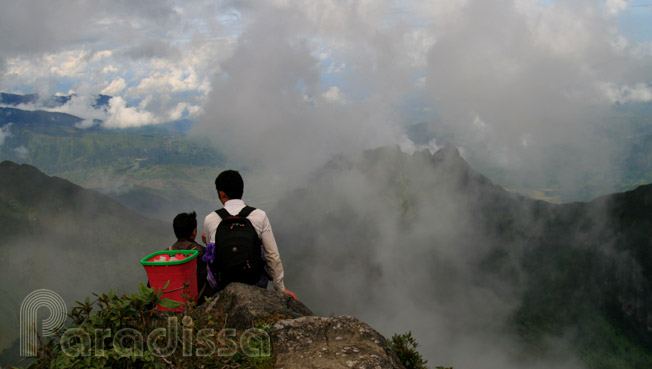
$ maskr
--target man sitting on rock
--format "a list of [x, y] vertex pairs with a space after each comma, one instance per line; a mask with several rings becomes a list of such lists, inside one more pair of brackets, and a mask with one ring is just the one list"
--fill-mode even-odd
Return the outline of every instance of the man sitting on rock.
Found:
[[203, 258], [208, 263], [210, 271], [208, 277], [215, 284], [218, 291], [222, 289], [231, 282], [239, 282], [266, 288], [270, 277], [276, 290], [286, 293], [296, 299], [296, 295], [284, 287], [284, 272], [278, 249], [270, 223], [264, 211], [247, 206], [242, 199], [244, 185], [242, 177], [236, 170], [226, 170], [219, 174], [215, 181], [215, 185], [220, 201], [224, 207], [207, 215], [204, 222], [204, 232], [201, 237], [207, 245], [207, 251]]

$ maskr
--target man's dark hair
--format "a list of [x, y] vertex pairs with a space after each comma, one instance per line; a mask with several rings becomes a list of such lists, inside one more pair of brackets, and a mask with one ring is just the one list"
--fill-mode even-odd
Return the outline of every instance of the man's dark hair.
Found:
[[178, 239], [190, 239], [193, 232], [197, 227], [196, 212], [193, 211], [192, 213], [181, 213], [175, 216], [173, 223], [173, 227], [175, 235]]
[[217, 191], [224, 191], [230, 199], [242, 199], [244, 185], [243, 180], [241, 176], [238, 171], [232, 170], [225, 170], [216, 177], [215, 182], [215, 186]]

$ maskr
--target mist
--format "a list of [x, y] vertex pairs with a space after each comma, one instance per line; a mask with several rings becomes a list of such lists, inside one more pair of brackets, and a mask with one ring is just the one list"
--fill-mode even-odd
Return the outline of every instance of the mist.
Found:
[[[400, 131], [393, 120], [392, 103], [397, 103], [399, 91], [374, 90], [363, 100], [347, 104], [348, 98], [322, 90], [320, 60], [314, 54], [314, 40], [297, 35], [318, 32], [316, 26], [305, 19], [305, 13], [294, 7], [259, 6], [263, 9], [242, 8], [245, 18], [252, 17], [252, 23], [242, 34], [231, 58], [222, 65], [222, 73], [217, 78], [204, 109], [206, 111], [194, 133], [200, 135], [210, 135], [216, 144], [226, 152], [231, 164], [248, 168], [256, 178], [251, 183], [265, 182], [268, 189], [286, 189], [289, 183], [299, 184], [307, 175], [335, 153], [350, 153], [395, 142]], [[370, 79], [381, 75], [386, 71], [381, 67], [370, 76], [363, 78]]]
[[533, 215], [536, 202], [505, 192], [471, 170], [452, 147], [446, 147], [432, 156], [428, 150], [407, 155], [396, 147], [374, 150], [333, 160], [313, 177], [305, 189], [289, 194], [270, 213], [286, 270], [286, 287], [299, 293], [301, 299], [319, 315], [353, 315], [366, 321], [386, 336], [411, 331], [420, 343], [420, 350], [433, 366], [502, 368], [547, 367], [580, 368], [578, 361], [557, 336], [550, 338], [557, 348], [549, 350], [547, 359], [529, 357], [523, 353], [523, 346], [510, 329], [510, 322], [520, 305], [527, 282], [520, 263], [528, 249], [526, 239], [540, 237], [545, 223]]
[[[195, 134], [209, 137], [228, 154], [229, 166], [244, 171], [246, 202], [272, 209], [271, 218], [288, 271], [286, 283], [317, 312], [360, 316], [386, 335], [413, 330], [431, 364], [489, 368], [548, 367], [581, 367], [560, 337], [550, 337], [550, 358], [537, 360], [520, 357], [518, 338], [504, 330], [521, 303], [523, 283], [519, 259], [527, 250], [527, 239], [540, 237], [545, 225], [533, 215], [531, 200], [513, 199], [516, 238], [508, 244], [487, 224], [485, 189], [464, 186], [455, 165], [435, 167], [419, 153], [406, 160], [399, 151], [378, 161], [370, 170], [359, 156], [366, 149], [397, 145], [410, 154], [419, 148], [408, 136], [406, 128], [422, 119], [443, 138], [430, 142], [432, 151], [450, 142], [472, 161], [505, 171], [509, 185], [546, 187], [553, 176], [560, 191], [574, 197], [589, 178], [607, 179], [619, 171], [615, 143], [603, 134], [607, 116], [614, 102], [648, 101], [642, 81], [650, 81], [650, 54], [643, 45], [631, 43], [619, 34], [616, 15], [622, 8], [616, 3], [556, 1], [546, 5], [536, 1], [466, 1], [453, 4], [445, 2], [402, 5], [382, 1], [351, 4], [286, 2], [229, 4], [239, 13], [243, 30], [215, 78]], [[486, 261], [501, 252], [509, 255], [493, 265], [498, 271], [484, 269]]]
[[[427, 88], [433, 97], [443, 125], [457, 134], [460, 145], [512, 172], [510, 180], [516, 183], [546, 183], [546, 177], [558, 177], [561, 193], [568, 194], [581, 187], [587, 178], [597, 177], [606, 182], [617, 173], [620, 163], [615, 160], [616, 143], [601, 133], [606, 128], [625, 131], [628, 127], [614, 127], [612, 122], [605, 122], [614, 101], [613, 88], [629, 90], [638, 80], [650, 81], [649, 55], [619, 35], [614, 16], [593, 3], [557, 1], [548, 6], [530, 2], [497, 1], [493, 2], [474, 1], [454, 14], [455, 21], [440, 29], [438, 41], [428, 52]], [[618, 102], [625, 103], [637, 99], [633, 93]], [[554, 162], [564, 161], [563, 165]]]
[[338, 153], [349, 153], [395, 143], [409, 148], [414, 137], [406, 138], [406, 130], [412, 123], [426, 123], [440, 145], [449, 141], [462, 149], [466, 158], [481, 167], [500, 172], [502, 184], [516, 189], [555, 187], [562, 199], [588, 199], [582, 189], [588, 181], [603, 183], [588, 196], [614, 191], [621, 163], [618, 154], [622, 143], [604, 133], [611, 130], [627, 137], [631, 128], [608, 121], [613, 104], [649, 102], [650, 54], [645, 45], [626, 40], [618, 31], [617, 16], [620, 8], [611, 3], [556, 1], [546, 6], [536, 1], [497, 0], [399, 5], [388, 2], [348, 4], [286, 2], [275, 4], [240, 3], [228, 5], [238, 13], [243, 28], [216, 76], [195, 133], [209, 136], [229, 153], [234, 165], [248, 168], [277, 187], [281, 181], [294, 186], [319, 165]]
[[[61, 178], [49, 177], [33, 167], [3, 163], [2, 191], [0, 198], [4, 208], [3, 221], [0, 231], [3, 235], [2, 247], [4, 260], [0, 278], [3, 282], [0, 292], [5, 300], [1, 308], [3, 314], [0, 325], [4, 334], [0, 342], [2, 352], [18, 339], [20, 330], [18, 317], [22, 301], [30, 292], [39, 289], [50, 289], [63, 297], [69, 310], [76, 306], [75, 301], [94, 300], [92, 293], [103, 293], [113, 289], [121, 294], [136, 292], [139, 283], [147, 283], [147, 276], [138, 261], [147, 254], [173, 243], [175, 239], [171, 224], [145, 218], [114, 201], [94, 191], [81, 188]], [[3, 359], [10, 360], [17, 359], [18, 352], [3, 352]], [[5, 365], [18, 363], [13, 361], [1, 363]]]

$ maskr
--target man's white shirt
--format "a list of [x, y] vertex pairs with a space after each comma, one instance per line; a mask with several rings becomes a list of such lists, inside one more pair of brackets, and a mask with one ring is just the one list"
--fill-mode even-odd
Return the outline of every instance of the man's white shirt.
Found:
[[[265, 257], [269, 268], [269, 273], [276, 291], [285, 291], [284, 280], [284, 272], [278, 249], [269, 220], [265, 212], [257, 208], [247, 217], [254, 227], [263, 245]], [[206, 216], [203, 227], [206, 237], [208, 243], [215, 243], [215, 233], [220, 222], [221, 218], [215, 211]], [[232, 215], [237, 215], [246, 206], [242, 199], [231, 199], [224, 204], [224, 208]]]

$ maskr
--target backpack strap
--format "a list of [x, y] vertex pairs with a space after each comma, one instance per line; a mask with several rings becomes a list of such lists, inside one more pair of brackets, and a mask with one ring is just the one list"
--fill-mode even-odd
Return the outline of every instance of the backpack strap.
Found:
[[256, 208], [249, 206], [245, 206], [240, 212], [237, 216], [239, 217], [243, 217], [245, 218], [249, 216]]
[[[246, 206], [235, 216], [238, 217], [243, 217], [245, 218], [249, 216], [256, 208], [250, 206]], [[233, 216], [224, 208], [222, 208], [215, 211], [221, 218], [221, 219], [225, 219]]]
[[221, 218], [222, 219], [226, 219], [226, 218], [231, 216], [229, 212], [224, 208], [222, 208], [215, 211]]

